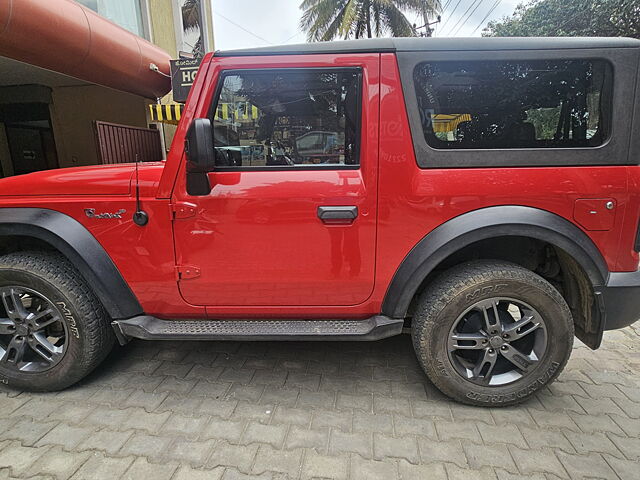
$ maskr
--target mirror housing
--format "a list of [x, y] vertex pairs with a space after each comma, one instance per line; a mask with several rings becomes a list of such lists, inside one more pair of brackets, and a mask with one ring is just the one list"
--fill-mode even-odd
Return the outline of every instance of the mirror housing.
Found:
[[187, 172], [208, 172], [213, 170], [215, 166], [215, 153], [213, 143], [213, 133], [210, 120], [205, 118], [198, 118], [193, 120], [187, 132], [185, 140], [185, 153], [187, 161]]

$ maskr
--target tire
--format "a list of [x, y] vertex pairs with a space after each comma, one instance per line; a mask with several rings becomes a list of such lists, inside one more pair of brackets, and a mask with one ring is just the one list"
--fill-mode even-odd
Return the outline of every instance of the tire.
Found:
[[103, 360], [113, 347], [115, 338], [105, 309], [77, 270], [61, 255], [45, 252], [18, 252], [0, 256], [0, 382], [16, 389], [34, 391], [53, 391], [63, 389], [77, 382], [88, 374]]
[[510, 406], [524, 401], [557, 377], [568, 361], [573, 346], [574, 326], [570, 310], [560, 293], [548, 282], [538, 275], [517, 265], [501, 261], [478, 261], [459, 265], [443, 273], [421, 294], [413, 320], [412, 336], [415, 352], [424, 371], [437, 388], [452, 399], [475, 406]]

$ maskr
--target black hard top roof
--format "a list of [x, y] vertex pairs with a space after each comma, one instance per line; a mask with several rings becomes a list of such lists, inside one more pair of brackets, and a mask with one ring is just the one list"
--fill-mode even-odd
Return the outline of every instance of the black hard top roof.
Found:
[[342, 53], [376, 53], [410, 51], [465, 51], [498, 50], [578, 49], [625, 48], [640, 48], [640, 40], [628, 38], [602, 37], [494, 37], [484, 38], [480, 37], [468, 38], [417, 38], [380, 38], [284, 45], [221, 51], [216, 51], [214, 55], [219, 57], [228, 56], [243, 56], [266, 55]]

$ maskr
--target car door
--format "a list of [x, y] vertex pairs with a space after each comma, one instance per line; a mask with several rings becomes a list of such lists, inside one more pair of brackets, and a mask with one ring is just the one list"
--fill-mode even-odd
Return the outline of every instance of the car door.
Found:
[[[209, 184], [203, 194], [190, 196], [188, 182], [178, 183], [171, 202], [179, 208], [174, 223], [174, 231], [180, 291], [186, 301], [196, 305], [225, 306], [276, 306], [357, 305], [369, 297], [373, 289], [376, 232], [378, 81], [378, 55], [365, 55], [360, 58], [342, 62], [338, 56], [322, 56], [325, 61], [304, 57], [301, 62], [289, 57], [286, 66], [255, 68], [219, 68], [213, 100], [208, 110], [214, 133], [215, 168], [207, 174]], [[333, 141], [322, 145], [321, 152], [297, 147], [315, 133], [320, 136], [330, 135]]]

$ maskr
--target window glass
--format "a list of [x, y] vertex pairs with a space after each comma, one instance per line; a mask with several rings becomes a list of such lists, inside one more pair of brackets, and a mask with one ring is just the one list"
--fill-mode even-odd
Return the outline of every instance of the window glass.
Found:
[[345, 70], [309, 70], [257, 71], [224, 75], [222, 87], [213, 111], [214, 141], [217, 167], [317, 167], [358, 166], [357, 138], [359, 113], [360, 75], [355, 69]]
[[120, 26], [141, 37], [146, 37], [143, 25], [141, 6], [141, 0], [76, 0], [80, 3]]
[[608, 62], [593, 60], [542, 61], [474, 61], [422, 63], [415, 68], [414, 79], [422, 126], [427, 143], [434, 148], [465, 149], [542, 148], [549, 147], [585, 147], [602, 145], [607, 136], [604, 111], [605, 85], [610, 73]]

